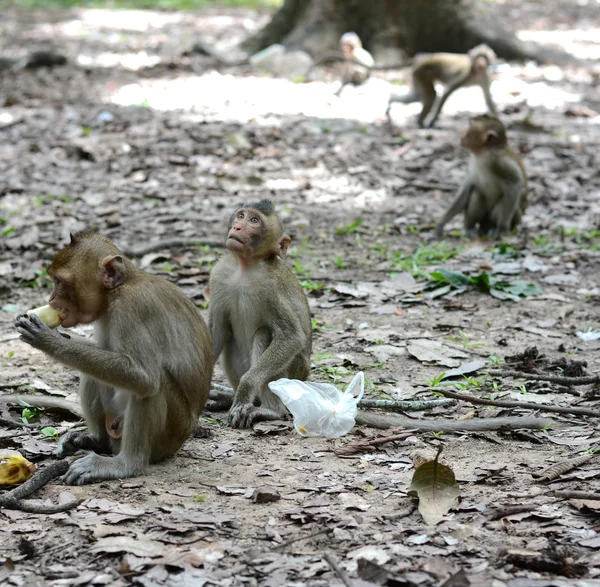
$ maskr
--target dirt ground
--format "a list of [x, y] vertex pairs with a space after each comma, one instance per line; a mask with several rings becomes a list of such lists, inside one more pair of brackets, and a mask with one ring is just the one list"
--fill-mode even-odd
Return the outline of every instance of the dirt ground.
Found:
[[[197, 39], [225, 50], [265, 22], [269, 15], [213, 8], [199, 13], [80, 11], [47, 14], [4, 11], [0, 27], [0, 56], [19, 58], [51, 41], [70, 61], [64, 68], [0, 73], [0, 392], [76, 397], [78, 375], [21, 342], [13, 326], [16, 314], [48, 300], [50, 282], [44, 269], [70, 232], [96, 229], [126, 249], [177, 236], [223, 243], [228, 217], [238, 204], [268, 197], [274, 201], [293, 240], [288, 261], [308, 293], [314, 328], [312, 380], [345, 386], [356, 372], [364, 371], [368, 399], [432, 399], [431, 386], [483, 397], [539, 404], [539, 410], [475, 405], [466, 402], [409, 415], [429, 419], [536, 415], [553, 419], [543, 430], [491, 431], [465, 434], [421, 433], [343, 458], [332, 449], [386, 433], [362, 428], [338, 440], [299, 437], [289, 423], [260, 426], [254, 431], [228, 429], [224, 413], [207, 414], [201, 425], [208, 438], [192, 437], [175, 456], [141, 477], [71, 488], [54, 481], [33, 497], [51, 503], [78, 498], [76, 510], [43, 516], [5, 508], [0, 511], [0, 584], [15, 586], [127, 585], [218, 586], [382, 585], [399, 586], [462, 585], [527, 586], [600, 585], [600, 501], [555, 497], [554, 490], [595, 491], [600, 473], [594, 458], [544, 484], [535, 478], [551, 465], [594, 453], [599, 445], [598, 417], [546, 411], [545, 406], [598, 408], [596, 388], [484, 375], [485, 368], [503, 368], [504, 358], [529, 350], [534, 360], [516, 365], [543, 373], [598, 373], [600, 269], [600, 110], [599, 69], [508, 63], [499, 68], [492, 90], [513, 145], [521, 152], [530, 177], [529, 205], [521, 231], [502, 242], [465, 239], [458, 217], [447, 228], [447, 240], [435, 242], [432, 229], [463, 177], [467, 159], [457, 140], [470, 114], [485, 107], [478, 88], [461, 90], [449, 102], [435, 130], [420, 130], [414, 124], [418, 105], [394, 105], [392, 129], [382, 118], [393, 81], [406, 81], [407, 71], [385, 73], [336, 97], [333, 70], [318, 72], [316, 81], [302, 84], [254, 73], [247, 67], [218, 67], [210, 57], [182, 55]], [[598, 4], [591, 2], [506, 2], [490, 6], [528, 39], [558, 42], [584, 58], [599, 58]], [[20, 427], [23, 409], [0, 404], [0, 448], [18, 450], [42, 469], [52, 462], [56, 439], [40, 431], [51, 425], [59, 435], [81, 423], [75, 418], [43, 410]], [[431, 459], [442, 444], [441, 462], [454, 470], [462, 500], [438, 525], [426, 525], [407, 493], [418, 455]], [[174, 281], [207, 314], [203, 291], [220, 247], [166, 248], [135, 259], [140, 267]], [[431, 289], [430, 273], [439, 269], [535, 284], [534, 295], [503, 301], [471, 285], [464, 290]], [[484, 370], [439, 382], [440, 374], [475, 360], [487, 361]], [[227, 383], [219, 366], [214, 381]]]

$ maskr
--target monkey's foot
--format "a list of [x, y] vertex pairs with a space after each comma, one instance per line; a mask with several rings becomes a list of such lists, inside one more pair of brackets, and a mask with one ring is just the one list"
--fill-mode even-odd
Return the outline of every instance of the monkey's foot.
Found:
[[114, 457], [110, 457], [102, 456], [94, 453], [90, 453], [85, 456], [72, 463], [69, 469], [62, 479], [67, 485], [81, 485], [104, 480], [128, 478], [143, 474], [145, 467], [138, 463], [134, 464], [129, 464], [123, 459], [118, 456]]
[[271, 409], [258, 407], [250, 403], [239, 403], [233, 405], [229, 412], [229, 423], [232, 428], [249, 428], [260, 421], [275, 420], [281, 419], [284, 415]]
[[56, 456], [62, 458], [74, 454], [80, 450], [93, 450], [99, 452], [110, 452], [109, 444], [102, 444], [102, 442], [88, 434], [83, 432], [69, 431], [60, 438], [56, 452]]
[[230, 409], [233, 403], [234, 396], [233, 393], [224, 392], [211, 389], [209, 392], [208, 400], [205, 407], [209, 411], [225, 411]]

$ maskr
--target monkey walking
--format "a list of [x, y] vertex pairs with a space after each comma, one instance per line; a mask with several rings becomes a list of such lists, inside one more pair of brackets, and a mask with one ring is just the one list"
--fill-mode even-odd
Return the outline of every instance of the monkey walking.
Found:
[[[496, 56], [493, 50], [484, 43], [473, 48], [466, 54], [440, 53], [426, 54], [416, 58], [412, 71], [413, 88], [407, 96], [390, 95], [386, 111], [386, 118], [391, 122], [390, 112], [392, 104], [396, 102], [409, 103], [418, 101], [422, 102], [422, 109], [418, 117], [418, 125], [424, 127], [433, 127], [447, 99], [459, 88], [477, 85], [482, 89], [487, 107], [492, 114], [497, 115], [497, 110], [491, 96], [490, 87], [491, 83], [488, 73], [488, 67], [496, 62]], [[435, 82], [440, 82], [446, 86], [439, 100], [434, 86]], [[433, 111], [428, 123], [424, 122], [433, 107]]]
[[[149, 463], [159, 461], [176, 452], [195, 428], [209, 391], [213, 364], [212, 346], [209, 330], [194, 305], [177, 287], [166, 280], [138, 270], [110, 241], [96, 234], [71, 236], [71, 242], [56, 255], [48, 271], [55, 284], [48, 304], [64, 314], [63, 327], [94, 323], [96, 344], [64, 336], [48, 327], [35, 315], [17, 317], [16, 326], [22, 340], [68, 366], [81, 371], [80, 399], [89, 432], [69, 432], [60, 439], [57, 455], [63, 457], [82, 449], [94, 451], [72, 463], [64, 479], [67, 484], [82, 484], [106, 479], [123, 478], [143, 474]], [[96, 453], [107, 453], [115, 456], [104, 456]]]
[[444, 226], [458, 213], [464, 212], [464, 223], [468, 236], [489, 235], [496, 239], [519, 225], [527, 205], [527, 176], [521, 157], [508, 145], [505, 127], [498, 118], [490, 115], [481, 115], [471, 119], [468, 130], [461, 138], [461, 145], [470, 151], [470, 159], [467, 175], [454, 201], [436, 226], [436, 237], [442, 238]]
[[209, 326], [213, 338], [215, 363], [223, 354], [223, 367], [235, 394], [211, 391], [211, 409], [229, 409], [229, 421], [232, 427], [247, 428], [259, 421], [279, 419], [288, 413], [281, 401], [268, 387], [268, 383], [283, 377], [304, 380], [309, 376], [312, 341], [312, 329], [309, 306], [303, 288], [284, 261], [291, 239], [284, 231], [282, 224], [269, 200], [262, 201], [239, 209], [231, 216], [226, 243], [227, 250], [212, 269], [209, 284]]

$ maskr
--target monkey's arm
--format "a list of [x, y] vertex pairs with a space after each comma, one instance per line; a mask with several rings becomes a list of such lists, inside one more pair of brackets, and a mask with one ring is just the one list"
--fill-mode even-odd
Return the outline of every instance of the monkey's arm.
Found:
[[118, 388], [130, 391], [140, 397], [148, 397], [158, 393], [160, 384], [161, 366], [157, 362], [155, 357], [144, 364], [130, 354], [124, 354], [99, 348], [82, 340], [67, 338], [63, 337], [60, 333], [47, 327], [36, 315], [30, 317], [24, 316], [17, 317], [16, 327], [23, 341], [55, 358], [62, 363], [79, 371], [93, 378]]
[[496, 206], [497, 213], [495, 219], [496, 223], [496, 227], [493, 232], [492, 237], [497, 238], [504, 234], [510, 233], [513, 218], [520, 206], [522, 195], [524, 191], [524, 180], [519, 177], [512, 180], [508, 179], [503, 182], [503, 191], [501, 200]]
[[442, 238], [444, 226], [455, 216], [466, 208], [473, 186], [472, 181], [466, 180], [459, 190], [455, 199], [449, 208], [437, 224], [436, 227], [436, 238]]
[[490, 88], [490, 82], [489, 78], [486, 73], [484, 80], [482, 80], [481, 85], [487, 107], [490, 112], [496, 116], [498, 116], [498, 112], [492, 98]]
[[212, 307], [209, 312], [209, 319], [208, 324], [211, 334], [213, 342], [213, 349], [214, 363], [216, 363], [225, 345], [232, 337], [232, 330], [226, 314], [224, 310], [215, 306], [218, 302], [214, 301]]

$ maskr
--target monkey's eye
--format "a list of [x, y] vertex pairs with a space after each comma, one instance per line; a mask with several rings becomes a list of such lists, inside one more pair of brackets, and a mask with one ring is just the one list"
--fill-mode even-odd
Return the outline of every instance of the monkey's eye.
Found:
[[257, 217], [251, 217], [249, 221], [250, 222], [254, 224], [260, 223], [259, 222], [259, 218]]
[[243, 212], [239, 212], [236, 217], [238, 219], [242, 219], [244, 218], [244, 214]]

